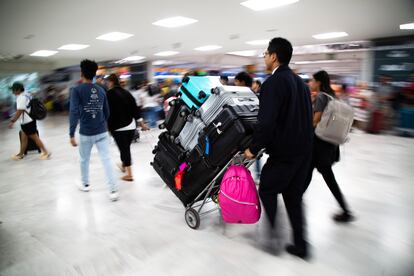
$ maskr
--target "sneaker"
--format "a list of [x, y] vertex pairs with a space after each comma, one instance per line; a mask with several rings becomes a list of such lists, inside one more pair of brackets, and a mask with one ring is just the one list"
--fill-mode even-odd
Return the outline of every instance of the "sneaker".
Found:
[[296, 245], [289, 245], [287, 246], [286, 247], [286, 252], [290, 254], [306, 260], [307, 259], [309, 258], [307, 247], [308, 246], [303, 247], [303, 248], [295, 246]]
[[11, 159], [16, 161], [21, 160], [24, 158], [24, 155], [18, 154], [11, 156]]
[[109, 193], [109, 197], [111, 201], [117, 201], [119, 198], [119, 193], [116, 191], [112, 191]]
[[78, 187], [80, 191], [87, 192], [91, 191], [90, 190], [90, 186], [89, 184], [85, 185], [84, 184], [80, 184]]
[[336, 214], [333, 216], [333, 220], [339, 223], [347, 223], [352, 221], [356, 219], [355, 218], [351, 213], [347, 212], [341, 212], [343, 213]]
[[52, 152], [47, 152], [49, 153], [41, 153], [40, 157], [38, 158], [41, 160], [46, 160], [50, 159], [51, 153]]

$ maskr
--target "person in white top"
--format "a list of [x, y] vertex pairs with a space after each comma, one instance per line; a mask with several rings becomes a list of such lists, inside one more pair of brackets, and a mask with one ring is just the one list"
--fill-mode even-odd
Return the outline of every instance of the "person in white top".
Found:
[[15, 114], [12, 118], [8, 126], [10, 128], [12, 128], [15, 122], [21, 117], [21, 140], [20, 149], [19, 153], [10, 157], [14, 160], [19, 160], [23, 159], [28, 143], [28, 138], [31, 138], [36, 144], [40, 148], [41, 152], [39, 159], [44, 160], [49, 159], [51, 154], [45, 147], [43, 143], [40, 139], [37, 130], [36, 121], [30, 117], [30, 108], [29, 104], [31, 99], [31, 95], [25, 92], [23, 84], [16, 82], [11, 87], [13, 94], [17, 97], [16, 100], [17, 110]]

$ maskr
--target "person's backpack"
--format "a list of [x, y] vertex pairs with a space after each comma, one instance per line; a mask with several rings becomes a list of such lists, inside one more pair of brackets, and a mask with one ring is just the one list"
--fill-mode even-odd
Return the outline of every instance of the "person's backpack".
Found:
[[316, 136], [322, 140], [333, 144], [338, 145], [345, 143], [347, 139], [349, 133], [354, 119], [354, 113], [352, 107], [345, 103], [327, 94], [322, 92], [324, 94], [330, 99], [322, 114], [321, 120], [318, 124], [315, 130]]
[[32, 119], [37, 120], [41, 120], [45, 118], [47, 114], [47, 111], [45, 105], [39, 99], [32, 97], [31, 97], [29, 102], [28, 107], [30, 107], [30, 111], [28, 114]]
[[251, 224], [255, 223], [260, 219], [261, 211], [260, 202], [255, 183], [249, 171], [245, 166], [239, 165], [231, 165], [224, 175], [220, 187], [219, 198], [219, 202], [223, 219], [227, 223], [236, 223]]

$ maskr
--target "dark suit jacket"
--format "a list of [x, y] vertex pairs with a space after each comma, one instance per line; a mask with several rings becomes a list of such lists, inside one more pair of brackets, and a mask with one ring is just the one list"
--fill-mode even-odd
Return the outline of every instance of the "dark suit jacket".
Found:
[[258, 118], [258, 122], [250, 149], [253, 154], [257, 154], [260, 149], [265, 148], [267, 153], [273, 158], [282, 158], [293, 157], [302, 155], [312, 152], [312, 146], [313, 132], [312, 119], [313, 115], [309, 88], [300, 77], [293, 73], [287, 65], [281, 65], [263, 84], [260, 91], [260, 106]]

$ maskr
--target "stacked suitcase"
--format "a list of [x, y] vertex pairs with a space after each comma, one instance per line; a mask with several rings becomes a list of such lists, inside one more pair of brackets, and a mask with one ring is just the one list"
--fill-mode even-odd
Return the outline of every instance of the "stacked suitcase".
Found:
[[[167, 130], [160, 134], [158, 143], [154, 150], [154, 160], [151, 164], [155, 170], [186, 207], [196, 198], [234, 155], [237, 151], [244, 150], [250, 143], [257, 118], [259, 103], [257, 97], [250, 89], [245, 87], [223, 86], [208, 77], [185, 77], [178, 98], [170, 103], [171, 107], [166, 116], [165, 122], [160, 126]], [[176, 187], [176, 176], [183, 164], [186, 165], [181, 188]]]

